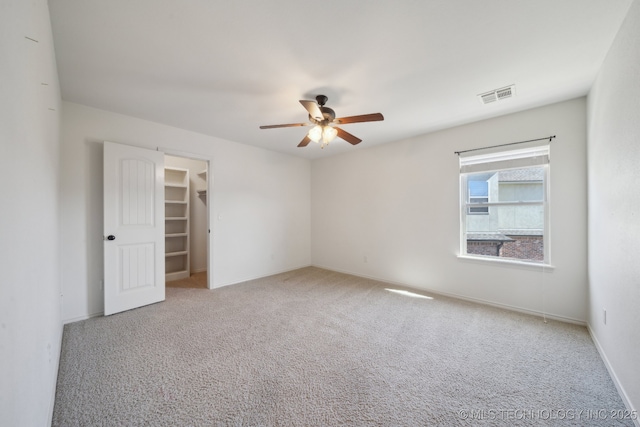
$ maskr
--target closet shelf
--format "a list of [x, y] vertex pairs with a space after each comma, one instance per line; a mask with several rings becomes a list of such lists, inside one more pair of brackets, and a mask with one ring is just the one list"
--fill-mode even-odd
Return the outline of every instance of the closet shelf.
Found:
[[190, 182], [188, 169], [173, 167], [165, 167], [165, 281], [170, 281], [188, 278], [190, 274], [190, 259], [189, 246], [190, 242], [189, 227], [190, 205], [189, 201], [190, 193], [189, 188]]
[[197, 189], [198, 196], [206, 196], [207, 194], [207, 169], [205, 169], [201, 171], [196, 174], [205, 182], [202, 186], [201, 184], [199, 189]]
[[166, 272], [166, 281], [180, 280], [186, 277], [189, 277], [189, 271], [187, 270], [175, 270], [177, 271]]
[[186, 255], [188, 254], [188, 251], [180, 251], [176, 252], [170, 252], [165, 254], [165, 257], [170, 257]]

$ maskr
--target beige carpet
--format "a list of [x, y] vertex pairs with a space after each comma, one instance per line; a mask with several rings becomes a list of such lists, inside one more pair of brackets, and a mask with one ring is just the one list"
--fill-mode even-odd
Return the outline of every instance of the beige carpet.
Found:
[[111, 316], [74, 323], [65, 327], [53, 420], [53, 426], [416, 426], [497, 425], [590, 426], [633, 425], [630, 420], [612, 420], [612, 412], [625, 408], [585, 328], [506, 311], [434, 295], [431, 299], [386, 290], [395, 286], [311, 267], [215, 290], [168, 288], [166, 302]]
[[172, 281], [166, 282], [166, 287], [187, 288], [207, 289], [207, 273], [205, 270], [204, 272], [194, 273], [190, 277], [183, 279]]

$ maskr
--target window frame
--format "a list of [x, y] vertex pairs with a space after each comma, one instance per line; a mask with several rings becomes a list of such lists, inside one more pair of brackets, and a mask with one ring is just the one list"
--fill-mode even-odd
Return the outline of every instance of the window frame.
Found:
[[[535, 266], [551, 267], [550, 228], [550, 210], [549, 205], [550, 183], [550, 154], [549, 145], [541, 147], [534, 147], [517, 150], [508, 150], [460, 159], [460, 189], [459, 193], [460, 209], [460, 251], [458, 256], [464, 258], [530, 265]], [[526, 206], [528, 205], [543, 206], [543, 260], [513, 258], [467, 253], [467, 216], [481, 215], [478, 213], [471, 213], [468, 209], [486, 207], [489, 214], [491, 207], [508, 206]], [[468, 180], [468, 176], [482, 172], [487, 173], [507, 170], [542, 167], [543, 171], [542, 188], [542, 200], [521, 202], [515, 201], [495, 202], [486, 197], [489, 201], [485, 203], [475, 203], [471, 207]]]

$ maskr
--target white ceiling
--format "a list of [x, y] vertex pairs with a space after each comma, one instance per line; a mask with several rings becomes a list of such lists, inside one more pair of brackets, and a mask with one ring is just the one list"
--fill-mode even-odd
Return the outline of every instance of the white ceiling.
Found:
[[[407, 0], [382, 1], [348, 0], [133, 0], [49, 0], [62, 99], [311, 159], [394, 141], [443, 128], [586, 95], [633, 0]], [[385, 121], [344, 125], [344, 129], [364, 140], [356, 147], [338, 139], [322, 150], [313, 143], [305, 148], [296, 148], [307, 128], [258, 129], [260, 125], [304, 122], [308, 115], [297, 100], [313, 98], [324, 93], [339, 117], [378, 112], [384, 113]], [[482, 105], [476, 95], [515, 83], [518, 96], [496, 104]]]

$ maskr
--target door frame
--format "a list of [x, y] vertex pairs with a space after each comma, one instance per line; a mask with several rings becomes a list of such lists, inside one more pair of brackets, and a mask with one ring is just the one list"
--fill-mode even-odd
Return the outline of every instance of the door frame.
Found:
[[212, 224], [213, 226], [212, 216], [213, 212], [212, 203], [212, 184], [213, 176], [212, 165], [213, 161], [212, 157], [207, 155], [189, 152], [163, 147], [157, 147], [156, 150], [166, 155], [191, 159], [205, 162], [207, 167], [206, 193], [206, 210], [208, 235], [207, 242], [207, 289], [213, 289], [213, 269], [212, 271], [213, 248], [212, 239], [213, 235]]

